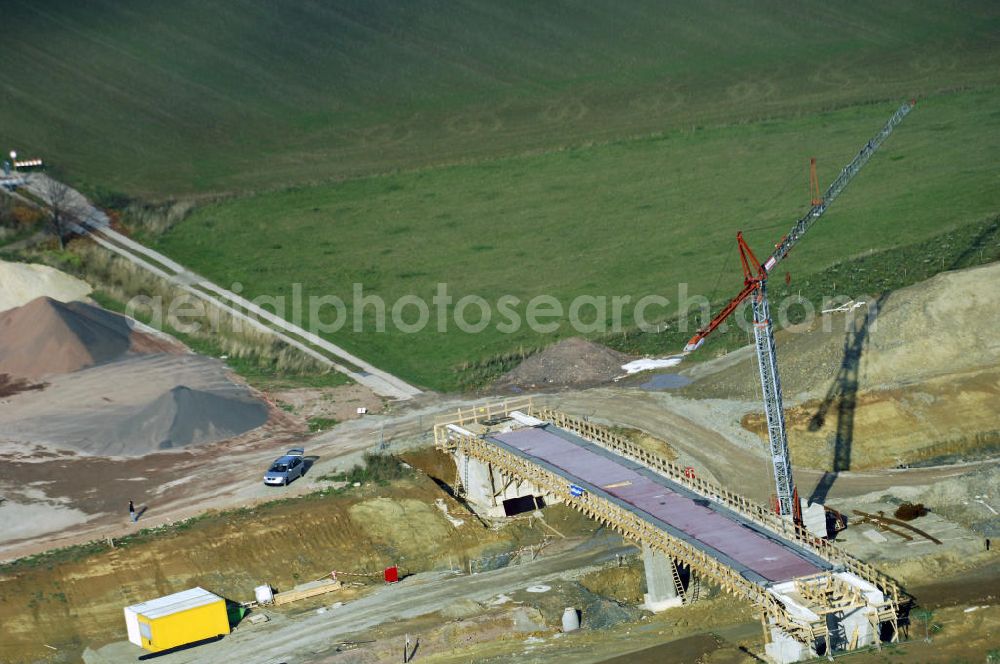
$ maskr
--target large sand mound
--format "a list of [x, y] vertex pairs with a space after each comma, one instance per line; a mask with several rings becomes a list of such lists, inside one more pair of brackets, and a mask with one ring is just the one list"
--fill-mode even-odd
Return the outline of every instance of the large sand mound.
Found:
[[34, 379], [49, 375], [66, 373], [119, 359], [130, 351], [147, 352], [169, 350], [172, 345], [135, 332], [129, 319], [96, 306], [81, 302], [61, 302], [49, 297], [39, 297], [24, 305], [0, 314], [0, 373], [7, 373], [13, 376]]
[[39, 297], [48, 297], [64, 302], [83, 299], [93, 290], [86, 282], [45, 265], [9, 262], [0, 260], [0, 312], [21, 306]]
[[520, 365], [503, 376], [496, 383], [497, 387], [515, 387], [523, 389], [596, 385], [607, 382], [623, 374], [622, 365], [631, 359], [627, 355], [581, 338], [570, 338], [556, 343], [524, 360]]
[[[874, 298], [854, 312], [829, 314], [801, 333], [780, 332], [777, 353], [786, 400], [786, 415], [792, 456], [796, 464], [825, 469], [860, 469], [969, 460], [995, 454], [1000, 447], [1000, 421], [996, 407], [1000, 391], [1000, 263], [944, 274], [878, 299]], [[754, 353], [741, 352], [737, 361], [717, 360], [690, 369], [697, 381], [682, 390], [685, 396], [745, 399], [754, 409], [742, 418], [742, 425], [766, 439], [766, 428], [760, 408], [760, 386]]]

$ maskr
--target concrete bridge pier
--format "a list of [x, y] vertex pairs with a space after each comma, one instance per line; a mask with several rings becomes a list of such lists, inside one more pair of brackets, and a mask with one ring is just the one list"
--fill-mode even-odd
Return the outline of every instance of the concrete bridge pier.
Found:
[[817, 651], [793, 637], [779, 627], [771, 625], [769, 642], [764, 646], [768, 661], [774, 664], [792, 664], [807, 659], [811, 659], [817, 657]]
[[644, 602], [643, 607], [655, 613], [671, 608], [681, 606], [684, 600], [678, 591], [678, 585], [680, 581], [679, 571], [676, 567], [674, 560], [663, 553], [644, 544], [643, 549], [643, 561], [644, 565], [647, 591], [644, 596]]
[[453, 455], [458, 471], [459, 482], [465, 494], [466, 501], [476, 513], [485, 518], [502, 518], [545, 506], [560, 501], [530, 482], [516, 478], [507, 477], [489, 463], [468, 456], [457, 450]]
[[[836, 572], [828, 579], [791, 581], [772, 585], [771, 589], [786, 606], [796, 606], [796, 611], [805, 617], [812, 626], [814, 636], [808, 644], [795, 639], [772, 619], [766, 626], [770, 638], [764, 648], [768, 659], [776, 664], [788, 664], [812, 658], [881, 644], [882, 628], [878, 609], [885, 606], [885, 595], [879, 588], [850, 573]], [[819, 613], [801, 603], [804, 596], [815, 594], [817, 590], [827, 592], [843, 608]]]
[[880, 642], [880, 634], [877, 617], [873, 617], [873, 611], [868, 607], [859, 607], [837, 614], [831, 614], [827, 616], [827, 624], [831, 637], [830, 647], [835, 651], [851, 650], [874, 645]]
[[794, 638], [775, 624], [769, 625], [770, 638], [765, 647], [765, 651], [770, 661], [776, 664], [790, 664], [828, 654], [849, 651], [876, 645], [881, 641], [877, 620], [869, 607], [863, 606], [843, 611], [826, 614], [825, 619], [827, 633], [826, 637], [819, 637], [811, 644], [806, 644]]

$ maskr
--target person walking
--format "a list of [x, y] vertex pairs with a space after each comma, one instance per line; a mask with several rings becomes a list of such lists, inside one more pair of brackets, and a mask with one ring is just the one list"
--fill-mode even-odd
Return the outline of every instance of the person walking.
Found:
[[137, 516], [134, 504], [131, 499], [129, 502], [129, 507], [128, 507], [131, 520], [134, 524], [137, 520]]

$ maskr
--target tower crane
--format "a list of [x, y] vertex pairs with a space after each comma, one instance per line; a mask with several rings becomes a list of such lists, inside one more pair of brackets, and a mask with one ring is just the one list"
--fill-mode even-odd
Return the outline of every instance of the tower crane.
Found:
[[776, 358], [774, 337], [766, 289], [768, 276], [778, 263], [783, 260], [809, 229], [825, 212], [898, 125], [914, 107], [915, 101], [911, 100], [899, 107], [877, 134], [865, 144], [828, 188], [821, 199], [814, 199], [811, 209], [795, 223], [763, 264], [759, 262], [743, 238], [742, 232], [737, 233], [737, 241], [744, 277], [744, 288], [707, 324], [696, 332], [684, 348], [685, 352], [691, 352], [699, 348], [710, 334], [722, 324], [745, 300], [750, 299], [753, 317], [753, 328], [776, 491], [776, 510], [783, 517], [798, 520], [799, 508], [790, 463], [780, 380]]

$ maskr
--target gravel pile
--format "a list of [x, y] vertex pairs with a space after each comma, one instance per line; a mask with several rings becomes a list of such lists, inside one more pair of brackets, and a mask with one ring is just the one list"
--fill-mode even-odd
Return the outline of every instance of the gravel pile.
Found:
[[47, 297], [40, 297], [27, 304], [0, 314], [0, 371], [19, 377], [38, 378], [46, 375], [66, 373], [119, 358], [129, 351], [131, 330], [125, 318], [91, 305], [79, 302], [64, 303]]
[[159, 451], [226, 440], [266, 424], [270, 413], [268, 405], [255, 397], [246, 386], [232, 382], [222, 362], [189, 353], [184, 346], [125, 317], [84, 302], [64, 303], [44, 296], [0, 314], [0, 394], [7, 398], [0, 403], [0, 439], [105, 456], [137, 456]]
[[236, 393], [224, 394], [176, 386], [130, 416], [114, 422], [108, 428], [106, 439], [109, 446], [127, 446], [127, 454], [133, 455], [218, 441], [236, 436], [264, 424], [268, 418], [267, 406], [249, 395]]

